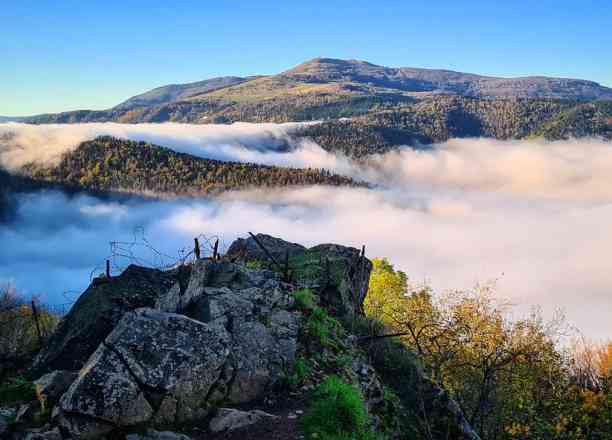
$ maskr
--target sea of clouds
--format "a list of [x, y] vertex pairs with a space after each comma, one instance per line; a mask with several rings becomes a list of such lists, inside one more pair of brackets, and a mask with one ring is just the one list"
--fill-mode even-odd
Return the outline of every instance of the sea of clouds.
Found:
[[[386, 256], [415, 283], [428, 282], [438, 289], [468, 289], [477, 283], [497, 280], [497, 294], [519, 305], [520, 312], [539, 305], [548, 316], [561, 307], [571, 321], [593, 339], [612, 335], [609, 311], [612, 304], [612, 260], [608, 257], [612, 244], [612, 144], [594, 139], [555, 142], [535, 141], [498, 141], [486, 139], [455, 139], [428, 150], [405, 148], [358, 163], [327, 152], [311, 141], [297, 141], [290, 136], [297, 124], [246, 124], [193, 126], [177, 124], [98, 124], [33, 126], [0, 123], [0, 163], [12, 169], [33, 160], [51, 163], [80, 142], [104, 134], [151, 142], [203, 157], [281, 165], [322, 167], [374, 183], [374, 189], [317, 187], [231, 192], [216, 199], [141, 200], [103, 200], [86, 196], [71, 197], [57, 192], [39, 192], [19, 197], [12, 221], [0, 226], [0, 280], [12, 280], [21, 290], [42, 295], [44, 300], [59, 303], [75, 297], [88, 284], [91, 274], [99, 272], [110, 253], [109, 241], [119, 240], [145, 263], [161, 264], [160, 257], [142, 244], [145, 237], [163, 255], [164, 263], [180, 258], [179, 250], [190, 246], [195, 235], [220, 236], [225, 245], [248, 231], [268, 233], [309, 245], [331, 241], [356, 246], [366, 244], [369, 257]], [[117, 256], [117, 269], [129, 262]]]

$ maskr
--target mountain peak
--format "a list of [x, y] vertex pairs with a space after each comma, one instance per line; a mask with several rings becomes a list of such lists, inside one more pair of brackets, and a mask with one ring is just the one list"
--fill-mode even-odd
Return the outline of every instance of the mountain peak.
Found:
[[302, 63], [282, 73], [285, 74], [292, 74], [309, 73], [325, 71], [343, 71], [360, 69], [365, 68], [385, 69], [385, 68], [365, 61], [353, 59], [341, 59], [322, 57], [317, 57]]

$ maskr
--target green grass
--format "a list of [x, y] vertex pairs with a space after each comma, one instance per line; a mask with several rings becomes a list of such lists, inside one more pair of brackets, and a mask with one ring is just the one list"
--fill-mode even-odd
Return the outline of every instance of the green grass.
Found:
[[300, 356], [296, 360], [293, 369], [292, 373], [286, 376], [285, 380], [285, 384], [288, 388], [293, 389], [304, 384], [305, 380], [312, 374], [312, 370], [306, 359]]
[[300, 289], [293, 293], [294, 297], [294, 301], [293, 308], [300, 311], [309, 311], [313, 310], [316, 306], [316, 300], [314, 295], [311, 289]]
[[304, 325], [304, 333], [309, 342], [316, 341], [321, 346], [331, 348], [338, 348], [338, 337], [345, 331], [341, 323], [335, 318], [331, 317], [324, 308], [317, 305], [318, 299], [312, 290], [307, 288], [303, 288], [295, 291], [293, 294], [294, 298], [293, 309], [301, 311], [306, 315], [306, 321]]
[[313, 310], [308, 319], [304, 327], [305, 331], [307, 337], [318, 342], [321, 346], [335, 349], [339, 348], [338, 336], [343, 332], [343, 328], [339, 321], [329, 315], [325, 309], [317, 306]]
[[[315, 280], [323, 282], [327, 275], [325, 259], [327, 255], [323, 251], [316, 249], [309, 249], [300, 254], [290, 257], [289, 261], [289, 265], [297, 281], [302, 281], [311, 282]], [[340, 258], [329, 258], [330, 280], [332, 285], [338, 285], [342, 279], [344, 274], [346, 262]]]
[[257, 260], [251, 260], [246, 262], [246, 267], [249, 269], [259, 270], [267, 268], [263, 261]]
[[314, 393], [307, 412], [301, 422], [301, 427], [307, 439], [334, 440], [361, 440], [380, 439], [381, 437], [369, 430], [369, 416], [366, 410], [363, 398], [358, 390], [351, 385], [344, 382], [336, 376], [331, 376], [318, 386]]

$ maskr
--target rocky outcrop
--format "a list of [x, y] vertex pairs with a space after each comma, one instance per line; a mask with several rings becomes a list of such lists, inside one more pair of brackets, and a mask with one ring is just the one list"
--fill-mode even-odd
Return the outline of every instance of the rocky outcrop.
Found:
[[207, 396], [223, 372], [223, 368], [229, 355], [230, 338], [225, 328], [212, 326], [181, 315], [165, 313], [150, 309], [138, 309], [127, 314], [91, 357], [76, 380], [61, 400], [60, 408], [68, 419], [74, 414], [101, 420], [117, 426], [135, 426], [152, 420], [160, 424], [182, 422], [204, 416]]
[[188, 268], [181, 270], [163, 271], [130, 265], [121, 275], [109, 279], [102, 277], [96, 278], [89, 287], [79, 298], [68, 314], [63, 320], [45, 348], [35, 360], [33, 369], [39, 373], [56, 370], [79, 370], [99, 345], [113, 329], [125, 313], [141, 307], [152, 307], [156, 299], [174, 285], [189, 278]]
[[284, 264], [285, 258], [289, 256], [289, 275], [292, 281], [301, 287], [311, 288], [317, 291], [323, 302], [324, 306], [337, 316], [352, 315], [362, 313], [362, 305], [367, 291], [369, 278], [372, 267], [371, 262], [366, 258], [362, 257], [360, 251], [354, 248], [333, 244], [324, 244], [309, 248], [264, 234], [256, 234], [256, 239], [252, 237], [245, 239], [240, 238], [233, 243], [228, 250], [227, 257], [232, 260], [245, 262], [258, 261], [269, 261], [269, 257], [260, 245], [260, 243], [277, 262]]
[[[361, 316], [372, 264], [359, 250], [333, 244], [318, 245], [310, 249], [272, 237], [259, 235], [262, 244], [276, 257], [289, 256], [290, 276], [266, 269], [253, 269], [247, 262], [267, 258], [252, 238], [233, 243], [232, 257], [219, 260], [202, 259], [167, 272], [131, 266], [121, 275], [110, 279], [96, 278], [65, 318], [47, 348], [37, 357], [37, 368], [45, 370], [60, 366], [70, 369], [48, 373], [35, 382], [39, 400], [25, 404], [51, 414], [51, 424], [29, 433], [36, 438], [55, 440], [57, 435], [74, 439], [121, 438], [127, 433], [130, 440], [149, 439], [188, 440], [184, 435], [162, 430], [190, 425], [203, 426], [216, 433], [241, 429], [274, 417], [252, 405], [278, 399], [279, 384], [287, 387], [297, 361], [311, 355], [315, 378], [301, 390], [307, 394], [326, 375], [338, 373], [360, 390], [376, 429], [399, 432], [399, 424], [387, 420], [399, 407], [385, 399], [385, 385], [368, 358], [339, 321]], [[462, 434], [461, 439], [477, 440], [457, 405], [438, 388], [428, 387], [428, 405]], [[293, 294], [299, 289], [310, 289], [317, 307], [298, 307]], [[315, 310], [326, 315], [312, 321]], [[78, 375], [69, 370], [81, 368]], [[432, 384], [423, 377], [422, 384]], [[317, 325], [326, 327], [315, 332]]]
[[176, 284], [154, 302], [158, 309], [142, 308], [127, 312], [86, 363], [77, 379], [62, 398], [60, 404], [62, 423], [77, 438], [90, 438], [92, 434], [81, 430], [79, 422], [85, 418], [96, 422], [99, 430], [140, 425], [162, 426], [201, 420], [220, 402], [239, 404], [256, 399], [281, 379], [294, 360], [297, 344], [299, 313], [288, 310], [292, 303], [290, 286], [282, 282], [272, 272], [251, 270], [239, 265], [221, 261], [200, 260], [193, 264], [189, 283], [183, 292]]
[[308, 249], [290, 260], [291, 274], [292, 278], [299, 287], [309, 288], [318, 293], [322, 305], [332, 314], [336, 316], [358, 316], [363, 315], [362, 305], [367, 293], [372, 263], [355, 248], [347, 247], [334, 244], [323, 244]]
[[[259, 260], [265, 261], [269, 257], [253, 237], [246, 238], [248, 239], [239, 238], [231, 244], [226, 255], [229, 259], [234, 260], [248, 261]], [[283, 261], [286, 255], [290, 257], [301, 254], [307, 249], [303, 246], [296, 243], [291, 243], [275, 237], [265, 234], [256, 234], [255, 236], [259, 242], [265, 247], [270, 255], [278, 261]]]

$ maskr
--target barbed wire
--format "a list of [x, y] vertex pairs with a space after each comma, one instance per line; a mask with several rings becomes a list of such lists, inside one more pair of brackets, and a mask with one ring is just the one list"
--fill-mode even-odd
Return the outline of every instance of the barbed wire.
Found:
[[[110, 261], [110, 268], [113, 273], [121, 273], [131, 264], [163, 270], [168, 270], [185, 264], [196, 259], [195, 243], [199, 244], [200, 256], [209, 256], [213, 254], [216, 245], [219, 252], [224, 251], [227, 247], [220, 237], [215, 235], [200, 234], [194, 238], [194, 244], [184, 246], [176, 250], [175, 256], [158, 250], [146, 236], [144, 227], [139, 226], [133, 230], [133, 239], [129, 241], [109, 241], [110, 253], [102, 262], [94, 267], [90, 273], [90, 282], [100, 274], [104, 275], [106, 270], [106, 262]], [[1, 324], [7, 324], [8, 320], [31, 319], [32, 303], [34, 303], [38, 313], [61, 318], [67, 314], [70, 309], [78, 299], [82, 292], [77, 290], [64, 290], [61, 295], [65, 301], [58, 303], [45, 303], [35, 296], [30, 298], [20, 297], [7, 285], [5, 293], [9, 295], [16, 294], [12, 303], [0, 304]]]
[[[26, 297], [18, 294], [13, 286], [7, 285], [4, 289], [0, 285], [0, 358], [14, 357], [34, 346], [40, 347], [44, 345], [60, 321], [71, 309], [83, 292], [75, 290], [64, 290], [61, 294], [64, 302], [51, 304], [42, 302], [38, 296]], [[154, 246], [147, 236], [143, 227], [136, 227], [131, 241], [109, 241], [109, 255], [90, 272], [90, 282], [99, 275], [105, 276], [109, 264], [109, 272], [120, 274], [131, 264], [162, 270], [169, 270], [196, 260], [197, 256], [202, 257], [212, 256], [215, 250], [220, 254], [224, 253], [226, 245], [218, 235], [198, 234], [193, 242], [178, 249], [174, 255], [163, 252]]]
[[[90, 281], [101, 274], [105, 274], [107, 261], [109, 262], [111, 273], [121, 273], [131, 264], [163, 270], [168, 270], [185, 264], [191, 260], [195, 260], [195, 244], [187, 245], [177, 249], [176, 254], [171, 255], [161, 251], [153, 245], [146, 235], [144, 227], [136, 227], [133, 232], [133, 239], [129, 241], [109, 241], [110, 253], [102, 262], [94, 267], [90, 273]], [[216, 235], [199, 234], [196, 238], [202, 255], [211, 255], [216, 242], [219, 242], [219, 249], [226, 249], [225, 243]]]

